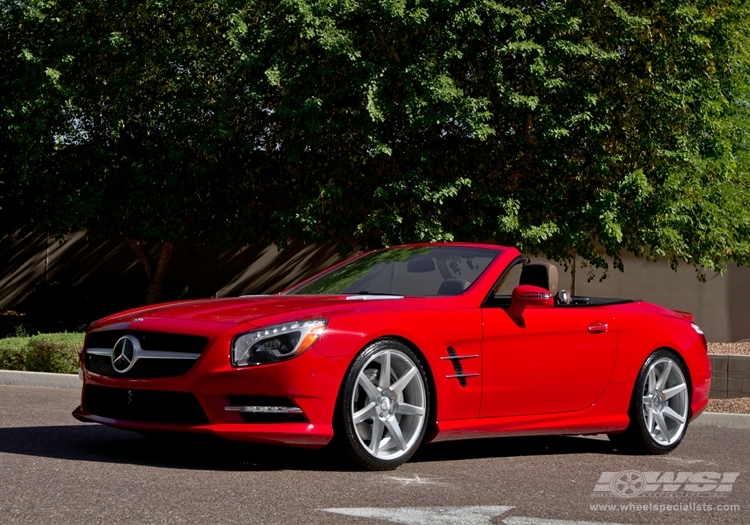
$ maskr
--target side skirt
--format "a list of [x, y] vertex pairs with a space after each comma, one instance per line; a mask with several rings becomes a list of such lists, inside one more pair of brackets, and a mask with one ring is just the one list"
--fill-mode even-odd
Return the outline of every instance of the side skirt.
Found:
[[525, 415], [441, 421], [436, 422], [437, 431], [430, 442], [505, 436], [579, 434], [592, 434], [618, 432], [626, 429], [629, 423], [628, 408], [633, 387], [632, 383], [610, 384], [604, 395], [592, 406], [580, 411], [560, 413]]

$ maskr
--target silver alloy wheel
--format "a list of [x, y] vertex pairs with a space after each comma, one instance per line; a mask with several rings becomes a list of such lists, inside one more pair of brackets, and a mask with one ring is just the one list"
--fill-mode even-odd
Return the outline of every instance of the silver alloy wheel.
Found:
[[664, 446], [671, 445], [679, 441], [683, 434], [687, 423], [689, 407], [688, 385], [681, 369], [672, 358], [664, 357], [653, 362], [648, 369], [643, 391], [642, 404], [642, 414], [646, 428], [652, 439], [657, 443]]
[[426, 420], [426, 390], [421, 373], [410, 357], [396, 349], [385, 348], [371, 356], [359, 371], [350, 409], [358, 441], [370, 455], [380, 460], [394, 460], [409, 452], [419, 439]]

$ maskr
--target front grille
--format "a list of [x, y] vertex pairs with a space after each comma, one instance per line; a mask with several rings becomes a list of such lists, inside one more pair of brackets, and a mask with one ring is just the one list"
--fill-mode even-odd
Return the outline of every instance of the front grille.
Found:
[[132, 369], [123, 374], [118, 372], [113, 369], [110, 356], [106, 356], [91, 354], [86, 354], [86, 369], [95, 374], [111, 377], [132, 378], [149, 378], [172, 377], [180, 376], [186, 374], [197, 361], [192, 359], [141, 359], [136, 362]]
[[[118, 340], [125, 335], [131, 335], [137, 338], [142, 349], [148, 351], [177, 352], [200, 355], [208, 344], [208, 337], [134, 330], [110, 330], [88, 333], [87, 348], [109, 349], [113, 348]], [[149, 378], [174, 377], [186, 374], [195, 363], [195, 359], [139, 359], [131, 370], [123, 374], [117, 372], [113, 369], [110, 356], [86, 353], [85, 366], [91, 372], [103, 376], [129, 378]]]
[[210, 423], [196, 397], [192, 393], [180, 392], [141, 390], [104, 387], [93, 385], [87, 385], [84, 390], [82, 406], [84, 411], [97, 416], [124, 421], [170, 423], [193, 425], [201, 425]]
[[168, 351], [201, 354], [208, 344], [208, 337], [145, 331], [131, 330], [105, 330], [107, 331], [92, 332], [88, 334], [87, 347], [92, 348], [113, 348], [118, 339], [125, 335], [131, 335], [137, 338], [142, 349], [156, 351]]

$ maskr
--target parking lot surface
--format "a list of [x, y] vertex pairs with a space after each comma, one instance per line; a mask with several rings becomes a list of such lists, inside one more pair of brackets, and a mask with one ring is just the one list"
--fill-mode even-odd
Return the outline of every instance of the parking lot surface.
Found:
[[70, 414], [79, 402], [79, 392], [71, 390], [0, 385], [0, 523], [273, 523], [448, 524], [565, 525], [575, 523], [750, 523], [750, 430], [692, 426], [680, 448], [668, 456], [629, 456], [614, 450], [605, 436], [509, 438], [452, 442], [423, 447], [411, 461], [393, 472], [365, 472], [348, 470], [332, 453], [262, 447], [207, 439], [146, 439], [138, 434], [75, 421]]

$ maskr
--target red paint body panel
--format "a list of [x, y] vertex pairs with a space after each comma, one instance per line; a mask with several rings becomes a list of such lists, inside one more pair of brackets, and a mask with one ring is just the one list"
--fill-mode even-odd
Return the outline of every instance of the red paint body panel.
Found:
[[691, 419], [693, 419], [707, 407], [711, 381], [711, 367], [704, 338], [693, 329], [689, 318], [685, 317], [682, 312], [676, 312], [648, 303], [640, 302], [617, 305], [608, 307], [617, 321], [618, 329], [618, 358], [611, 382], [633, 384], [638, 371], [645, 360], [655, 349], [666, 348], [676, 351], [686, 364], [692, 389], [691, 404]]
[[[482, 345], [484, 394], [481, 413], [482, 417], [491, 417], [570, 412], [584, 409], [594, 404], [606, 390], [614, 367], [617, 348], [616, 332], [611, 314], [604, 307], [576, 308], [527, 308], [520, 323], [511, 317], [505, 308], [483, 308], [484, 336]], [[608, 323], [611, 328], [603, 333], [592, 334], [586, 329], [599, 323]]]
[[[109, 419], [77, 408], [75, 417], [130, 430], [166, 430], [215, 434], [230, 439], [318, 448], [332, 440], [334, 414], [343, 379], [355, 356], [375, 339], [399, 338], [420, 355], [428, 374], [434, 412], [432, 441], [489, 436], [611, 432], [624, 430], [628, 424], [628, 409], [636, 376], [648, 356], [659, 348], [672, 348], [686, 363], [692, 388], [692, 417], [700, 413], [707, 404], [711, 373], [704, 340], [691, 325], [689, 316], [640, 301], [602, 306], [526, 308], [518, 318], [510, 317], [507, 308], [482, 306], [499, 277], [520, 254], [516, 249], [497, 246], [455, 243], [446, 246], [465, 246], [499, 251], [499, 255], [466, 291], [455, 296], [353, 299], [343, 295], [284, 295], [178, 302], [122, 312], [93, 323], [89, 332], [127, 330], [207, 336], [209, 344], [186, 374], [175, 377], [131, 379], [124, 377], [109, 377], [84, 369], [84, 392], [90, 385], [135, 390], [193, 393], [208, 420], [208, 424], [190, 425]], [[290, 360], [238, 369], [230, 363], [230, 349], [234, 337], [258, 328], [295, 321], [328, 319], [326, 331], [311, 348]], [[303, 411], [305, 421], [274, 423], [249, 423], [237, 412], [226, 411], [230, 395], [287, 398]], [[444, 359], [450, 346], [458, 355], [473, 356], [460, 362], [467, 375], [465, 387], [456, 379], [452, 361]]]

